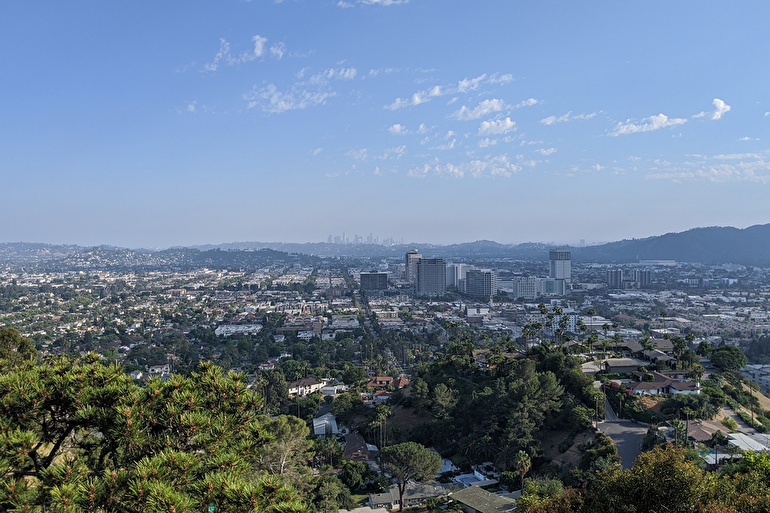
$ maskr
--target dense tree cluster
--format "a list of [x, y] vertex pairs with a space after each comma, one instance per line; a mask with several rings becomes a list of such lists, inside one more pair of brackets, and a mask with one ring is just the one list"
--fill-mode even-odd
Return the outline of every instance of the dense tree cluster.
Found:
[[249, 389], [243, 377], [206, 363], [188, 377], [174, 375], [166, 381], [152, 380], [144, 387], [137, 386], [118, 365], [104, 366], [95, 355], [78, 359], [56, 357], [39, 364], [32, 360], [18, 361], [12, 370], [0, 376], [0, 510], [13, 511], [198, 512], [213, 508], [217, 511], [307, 511], [309, 446], [307, 425], [295, 417], [281, 416], [270, 418], [262, 413], [262, 397]]
[[[431, 414], [434, 420], [410, 433], [411, 438], [439, 450], [446, 455], [455, 455], [468, 464], [492, 461], [502, 470], [519, 474], [526, 456], [534, 468], [545, 463], [541, 446], [542, 435], [548, 431], [575, 433], [588, 429], [596, 407], [604, 408], [601, 392], [593, 388], [592, 380], [581, 372], [577, 358], [566, 355], [560, 347], [544, 347], [530, 352], [528, 357], [502, 352], [498, 347], [487, 354], [488, 367], [480, 368], [472, 356], [474, 346], [469, 342], [456, 342], [449, 346], [447, 353], [430, 365], [424, 367], [413, 384], [409, 399], [416, 410]], [[602, 464], [611, 464], [611, 457]]]
[[517, 511], [524, 513], [598, 513], [617, 512], [640, 513], [683, 513], [702, 512], [725, 513], [757, 513], [770, 511], [770, 457], [766, 454], [745, 454], [739, 463], [728, 465], [719, 472], [705, 472], [689, 457], [686, 451], [668, 446], [658, 447], [639, 456], [634, 466], [627, 470], [612, 468], [600, 472], [588, 487], [560, 489], [556, 487], [543, 493], [542, 487], [533, 487], [533, 491], [525, 490], [525, 495], [517, 504]]

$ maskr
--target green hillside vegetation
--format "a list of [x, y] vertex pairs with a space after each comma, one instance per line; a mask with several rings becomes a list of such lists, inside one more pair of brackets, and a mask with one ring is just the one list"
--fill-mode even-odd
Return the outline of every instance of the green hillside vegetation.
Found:
[[[603, 415], [603, 394], [593, 387], [593, 380], [581, 371], [579, 358], [565, 355], [561, 348], [539, 348], [530, 352], [528, 357], [515, 358], [496, 349], [488, 356], [489, 366], [481, 369], [472, 358], [473, 344], [465, 341], [453, 343], [444, 355], [421, 369], [408, 395], [400, 401], [411, 407], [415, 416], [422, 419], [429, 415], [431, 420], [421, 422], [408, 431], [398, 433], [404, 440], [412, 440], [436, 449], [462, 466], [490, 461], [505, 472], [515, 472], [521, 450], [531, 459], [533, 470], [563, 478], [580, 479], [584, 472], [613, 465], [618, 460], [614, 447], [601, 436], [580, 437], [582, 453], [590, 455], [571, 465], [555, 466], [544, 455], [543, 441], [553, 445], [555, 438], [560, 452], [564, 453], [572, 447], [578, 433], [590, 433], [592, 418], [598, 405], [599, 415]], [[393, 421], [398, 426], [407, 425], [402, 421]], [[410, 415], [407, 409], [402, 415]]]
[[517, 503], [516, 511], [520, 513], [604, 513], [611, 512], [656, 513], [679, 513], [702, 512], [725, 513], [757, 513], [770, 511], [770, 457], [766, 454], [745, 454], [739, 463], [726, 466], [719, 472], [705, 472], [691, 459], [686, 451], [668, 446], [656, 448], [641, 455], [633, 467], [627, 470], [611, 468], [601, 471], [588, 487], [557, 489], [548, 495], [537, 493], [537, 488], [530, 492], [525, 486], [525, 495]]
[[[262, 397], [248, 389], [243, 377], [206, 363], [188, 377], [176, 375], [165, 381], [151, 380], [146, 387], [137, 386], [118, 365], [104, 366], [95, 355], [82, 358], [54, 358], [39, 364], [33, 360], [13, 361], [0, 378], [0, 511], [40, 511], [169, 512], [232, 511], [309, 512], [314, 483], [309, 477], [309, 430], [303, 421], [290, 416], [268, 417], [261, 413]], [[328, 496], [338, 491], [325, 487]]]

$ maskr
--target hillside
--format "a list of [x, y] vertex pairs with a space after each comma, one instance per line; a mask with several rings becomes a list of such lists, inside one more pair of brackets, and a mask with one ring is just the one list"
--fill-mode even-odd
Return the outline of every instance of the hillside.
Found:
[[[408, 249], [417, 248], [427, 257], [442, 257], [449, 261], [493, 261], [502, 260], [547, 261], [549, 249], [554, 249], [556, 245], [543, 243], [501, 244], [493, 241], [482, 240], [473, 242], [445, 245], [414, 243], [389, 246], [370, 244], [285, 243], [243, 242], [201, 246], [193, 248], [174, 248], [162, 250], [137, 250], [107, 246], [91, 247], [21, 243], [0, 243], [0, 262], [51, 268], [86, 269], [133, 267], [131, 268], [189, 268], [199, 266], [218, 268], [259, 268], [273, 261], [301, 262], [305, 265], [314, 265], [321, 258], [386, 258], [401, 259]], [[708, 227], [640, 239], [631, 239], [587, 247], [570, 247], [575, 262], [626, 263], [642, 260], [672, 260], [715, 265], [728, 263], [770, 268], [770, 223], [741, 229], [730, 227]]]

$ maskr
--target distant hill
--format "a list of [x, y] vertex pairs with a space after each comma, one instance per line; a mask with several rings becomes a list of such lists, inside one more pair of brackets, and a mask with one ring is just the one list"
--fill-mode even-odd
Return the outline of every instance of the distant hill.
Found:
[[[531, 243], [508, 245], [486, 240], [448, 245], [417, 243], [388, 246], [369, 244], [291, 243], [242, 242], [160, 250], [118, 248], [109, 246], [87, 247], [30, 243], [0, 243], [0, 262], [58, 269], [161, 268], [190, 268], [199, 267], [249, 269], [264, 267], [278, 261], [316, 265], [320, 258], [402, 258], [409, 249], [416, 248], [427, 257], [442, 257], [450, 261], [497, 261], [501, 260], [544, 261], [548, 260], [548, 251], [556, 246], [551, 244]], [[700, 228], [641, 239], [633, 239], [586, 247], [570, 247], [574, 262], [630, 263], [642, 260], [672, 260], [713, 265], [729, 263], [770, 268], [770, 223], [741, 229], [729, 227], [714, 227]]]
[[[729, 227], [708, 227], [640, 239], [633, 239], [586, 247], [566, 247], [572, 251], [573, 260], [577, 262], [620, 263], [629, 263], [641, 260], [672, 260], [713, 265], [727, 263], [764, 267], [770, 267], [770, 224], [740, 229]], [[509, 260], [544, 261], [548, 259], [548, 251], [558, 246], [542, 243], [529, 243], [508, 245], [486, 240], [441, 246], [432, 244], [414, 243], [393, 246], [315, 243], [302, 244], [249, 242], [216, 246], [222, 249], [244, 249], [269, 248], [279, 251], [316, 255], [321, 257], [388, 258], [402, 258], [407, 250], [417, 247], [423, 255], [430, 257], [442, 257], [453, 261], [472, 260]], [[199, 248], [211, 249], [212, 245]]]
[[711, 265], [729, 263], [763, 267], [770, 267], [770, 224], [752, 226], [744, 229], [729, 227], [716, 227], [698, 228], [678, 233], [673, 233], [641, 239], [625, 240], [601, 245], [582, 248], [572, 248], [573, 260], [587, 262], [635, 262], [639, 260], [667, 259], [685, 262], [696, 262]]

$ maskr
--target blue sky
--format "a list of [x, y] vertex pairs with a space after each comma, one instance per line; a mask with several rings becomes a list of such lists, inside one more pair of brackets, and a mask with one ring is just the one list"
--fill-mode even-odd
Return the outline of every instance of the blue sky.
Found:
[[328, 235], [389, 237], [406, 242], [452, 243], [469, 241], [587, 243], [649, 236], [701, 226], [746, 226], [770, 222], [770, 38], [767, 34], [770, 2], [619, 1], [382, 0], [40, 1], [5, 2], [0, 8], [0, 178], [4, 192], [0, 206], [0, 240], [154, 247], [240, 241], [325, 241]]

